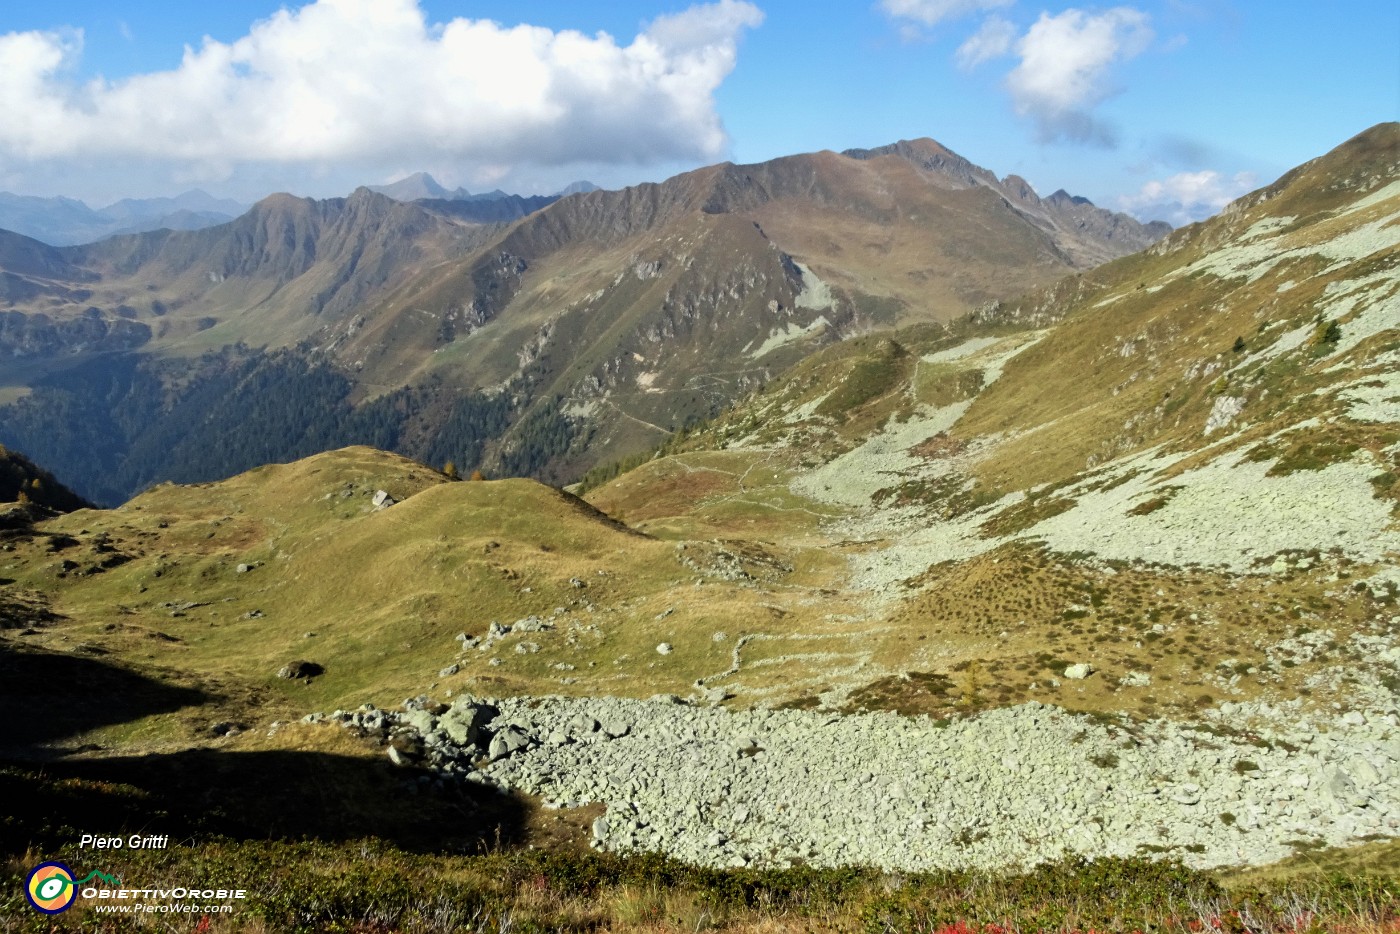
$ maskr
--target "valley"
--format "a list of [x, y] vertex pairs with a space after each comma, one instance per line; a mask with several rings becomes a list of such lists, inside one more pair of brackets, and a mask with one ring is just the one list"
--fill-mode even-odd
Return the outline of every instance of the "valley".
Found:
[[[468, 225], [362, 191], [339, 203], [264, 202], [233, 225], [187, 236], [124, 243], [128, 262], [12, 242], [0, 265], [43, 299], [11, 299], [15, 315], [81, 322], [65, 296], [83, 274], [115, 302], [155, 267], [174, 308], [124, 319], [151, 331], [122, 379], [93, 380], [86, 349], [57, 352], [74, 382], [25, 377], [26, 396], [0, 408], [0, 441], [41, 438], [50, 410], [148, 381], [148, 419], [130, 418], [129, 444], [182, 445], [210, 475], [131, 474], [144, 491], [108, 509], [30, 497], [0, 513], [0, 697], [43, 712], [0, 746], [12, 795], [142, 813], [147, 801], [192, 833], [224, 833], [242, 859], [281, 836], [390, 841], [389, 862], [426, 852], [457, 860], [423, 875], [527, 907], [535, 876], [558, 930], [575, 905], [537, 859], [580, 860], [618, 895], [636, 864], [762, 930], [764, 905], [815, 930], [941, 928], [897, 895], [979, 885], [1026, 918], [1045, 879], [1180, 871], [1149, 911], [1122, 895], [1112, 919], [1086, 895], [1084, 913], [1106, 928], [1174, 930], [1247, 904], [1271, 919], [1243, 930], [1291, 930], [1276, 889], [1335, 870], [1393, 878], [1400, 813], [1400, 586], [1395, 474], [1400, 467], [1400, 124], [1380, 124], [1233, 203], [1215, 218], [1168, 233], [988, 174], [930, 141], [702, 170], [655, 186], [569, 195], [506, 226]], [[325, 378], [338, 418], [269, 419], [245, 390], [277, 364], [271, 396]], [[289, 779], [286, 802], [235, 792], [239, 805], [205, 818], [194, 808], [202, 775], [224, 791], [262, 770]], [[229, 472], [193, 456], [243, 444], [259, 424], [292, 425]], [[1394, 919], [1396, 890], [1378, 882], [1357, 929]], [[207, 410], [154, 399], [180, 385], [206, 385]], [[61, 845], [62, 827], [20, 820], [1, 829]], [[99, 444], [68, 446], [63, 464], [86, 459], [121, 469]], [[239, 260], [221, 283], [205, 282], [211, 250]], [[714, 895], [721, 869], [750, 887], [744, 897]], [[239, 314], [215, 313], [214, 301], [235, 291], [251, 303]], [[16, 460], [19, 491], [51, 482]], [[781, 894], [795, 877], [834, 901]], [[450, 448], [434, 440], [454, 411], [462, 416]], [[323, 261], [326, 230], [343, 228], [342, 250]], [[70, 703], [76, 682], [91, 685], [91, 704]], [[32, 444], [12, 444], [67, 480]]]
[[[364, 188], [344, 199], [315, 201], [274, 194], [231, 223], [196, 231], [161, 231], [60, 249], [10, 234], [0, 244], [0, 398], [18, 397], [0, 411], [0, 442], [28, 452], [103, 505], [115, 505], [159, 479], [212, 481], [266, 462], [326, 449], [328, 432], [338, 444], [368, 443], [431, 462], [568, 484], [595, 467], [652, 449], [672, 432], [712, 416], [819, 348], [871, 329], [948, 320], [1151, 243], [1167, 232], [1059, 193], [1042, 201], [1020, 178], [995, 176], [927, 138], [879, 149], [794, 156], [756, 165], [717, 165], [626, 190], [578, 192], [517, 216], [471, 216], [463, 207], [500, 201], [397, 201]], [[174, 411], [186, 385], [216, 387], [232, 365], [251, 371], [293, 372], [302, 384], [344, 383], [316, 405], [354, 410], [354, 418], [388, 427], [328, 431], [280, 416], [255, 456], [233, 457], [223, 469], [193, 463], [178, 442], [203, 450], [202, 422], [234, 435], [240, 411], [275, 408], [282, 397], [239, 378], [235, 413]], [[443, 432], [453, 406], [478, 407], [499, 401], [505, 424], [485, 424], [471, 437]], [[89, 437], [55, 437], [43, 425], [77, 420]], [[131, 428], [121, 425], [133, 407], [149, 413]], [[95, 446], [103, 468], [73, 449]], [[426, 408], [408, 396], [434, 395]], [[94, 366], [115, 375], [93, 381]]]

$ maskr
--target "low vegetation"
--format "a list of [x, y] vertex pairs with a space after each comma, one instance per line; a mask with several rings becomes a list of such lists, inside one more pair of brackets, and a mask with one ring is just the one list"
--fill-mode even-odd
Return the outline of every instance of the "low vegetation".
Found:
[[[159, 929], [217, 932], [542, 932], [597, 931], [634, 932], [759, 931], [874, 932], [915, 931], [948, 934], [1009, 934], [1013, 932], [1152, 932], [1156, 934], [1298, 934], [1320, 932], [1389, 932], [1400, 929], [1400, 885], [1388, 874], [1306, 872], [1245, 882], [1148, 859], [1076, 860], [1003, 875], [968, 872], [893, 875], [862, 869], [716, 870], [695, 868], [653, 855], [632, 856], [517, 850], [470, 856], [414, 854], [369, 839], [332, 847], [323, 843], [213, 840], [168, 852], [125, 853], [103, 860], [104, 870], [146, 888], [217, 879], [247, 889], [247, 900], [230, 913], [161, 923]], [[27, 857], [15, 854], [0, 872], [0, 932], [125, 931], [135, 926], [92, 911], [86, 901], [56, 919], [26, 912], [20, 894]], [[91, 858], [68, 851], [60, 855], [86, 866]]]

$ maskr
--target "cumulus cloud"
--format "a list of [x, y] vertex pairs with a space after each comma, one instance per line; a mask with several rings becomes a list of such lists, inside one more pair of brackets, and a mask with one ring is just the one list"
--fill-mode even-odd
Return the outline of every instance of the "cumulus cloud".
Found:
[[1256, 187], [1258, 181], [1252, 173], [1243, 172], [1228, 176], [1213, 170], [1177, 173], [1166, 179], [1149, 181], [1135, 194], [1119, 197], [1118, 208], [1144, 220], [1161, 219], [1179, 225], [1201, 220], [1216, 214], [1230, 202]]
[[976, 33], [963, 42], [956, 52], [957, 65], [965, 70], [974, 68], [981, 63], [1001, 56], [1007, 53], [1016, 37], [1017, 30], [1014, 24], [1002, 17], [993, 15], [986, 20]]
[[904, 19], [926, 26], [932, 26], [944, 20], [953, 19], [977, 12], [1010, 6], [1015, 0], [881, 0], [881, 8], [889, 15], [897, 19]]
[[207, 165], [374, 163], [423, 164], [433, 159], [467, 160], [480, 165], [656, 162], [721, 156], [728, 144], [712, 95], [735, 66], [740, 35], [763, 20], [760, 9], [743, 0], [720, 0], [656, 19], [625, 46], [610, 36], [465, 19], [430, 25], [416, 0], [320, 0], [255, 23], [246, 36], [227, 44], [207, 38], [199, 48], [187, 47], [178, 68], [111, 81], [99, 79], [78, 85], [67, 76], [83, 54], [81, 32], [25, 32], [0, 35], [0, 162], [29, 162], [90, 156], [164, 160]]
[[1095, 15], [1073, 8], [1053, 16], [1045, 12], [1015, 46], [1020, 62], [1006, 78], [1017, 113], [1034, 121], [1041, 142], [1065, 140], [1111, 146], [1114, 142], [1113, 130], [1094, 116], [1092, 110], [1114, 92], [1110, 74], [1112, 66], [1144, 52], [1153, 35], [1147, 14], [1129, 7], [1117, 7]]

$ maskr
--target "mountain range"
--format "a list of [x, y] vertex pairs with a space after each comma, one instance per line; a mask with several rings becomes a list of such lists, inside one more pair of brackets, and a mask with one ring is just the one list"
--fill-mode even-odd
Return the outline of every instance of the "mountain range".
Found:
[[[124, 199], [100, 209], [93, 209], [81, 201], [64, 197], [39, 197], [0, 192], [0, 230], [11, 231], [53, 246], [71, 246], [95, 242], [112, 236], [162, 230], [191, 231], [226, 224], [246, 212], [250, 206], [230, 199], [219, 199], [199, 190], [191, 190], [175, 197]], [[596, 186], [583, 180], [572, 184], [553, 196], [521, 196], [497, 190], [473, 195], [462, 188], [447, 190], [426, 173], [417, 173], [393, 183], [368, 189], [400, 201], [432, 200], [452, 203], [439, 205], [436, 209], [468, 221], [487, 222], [511, 221], [539, 209], [563, 196], [596, 190]]]
[[[330, 202], [274, 197], [226, 226], [59, 250], [10, 233], [0, 237], [6, 299], [0, 440], [31, 455], [0, 447], [0, 702], [23, 713], [0, 736], [0, 840], [13, 893], [39, 858], [92, 870], [73, 827], [169, 847], [108, 847], [98, 875], [148, 887], [246, 885], [215, 927], [264, 930], [934, 930], [1383, 931], [1394, 924], [1400, 838], [1400, 123], [1367, 130], [1199, 223], [1155, 237], [1062, 192], [1042, 199], [926, 143], [708, 169], [636, 191], [579, 193], [509, 223], [479, 223], [363, 190]], [[668, 369], [706, 378], [746, 374], [688, 423]], [[118, 931], [88, 899], [57, 923]], [[72, 477], [116, 507], [93, 508], [59, 482]], [[618, 454], [586, 470], [588, 449], [610, 440]], [[652, 429], [616, 439], [650, 410]], [[1001, 291], [995, 273], [1031, 284]]]
[[137, 233], [162, 229], [193, 230], [225, 223], [245, 212], [248, 207], [230, 199], [217, 199], [202, 191], [193, 190], [172, 198], [123, 199], [99, 210], [94, 210], [82, 202], [70, 198], [23, 196], [0, 191], [0, 229], [18, 233], [51, 245], [64, 246], [93, 242], [113, 235]]
[[[24, 789], [95, 788], [130, 807], [130, 823], [240, 793], [223, 826], [250, 840], [303, 832], [282, 796], [319, 815], [316, 833], [357, 841], [395, 805], [449, 809], [441, 829], [498, 825], [522, 846], [656, 852], [759, 885], [761, 869], [785, 866], [804, 887], [828, 867], [874, 866], [879, 912], [923, 870], [1006, 871], [1051, 858], [1079, 868], [1072, 895], [1150, 876], [1158, 858], [1175, 894], [1201, 870], [1271, 864], [1394, 870], [1400, 790], [1392, 765], [1400, 738], [1400, 377], [1400, 124], [1383, 124], [1134, 254], [1076, 270], [1055, 199], [1011, 201], [1006, 180], [971, 181], [882, 215], [867, 172], [892, 187], [929, 172], [903, 155], [798, 157], [783, 166], [713, 168], [655, 188], [577, 196], [484, 235], [489, 263], [469, 244], [437, 281], [498, 300], [467, 340], [518, 313], [555, 314], [565, 254], [588, 289], [628, 258], [614, 296], [586, 304], [606, 328], [635, 321], [612, 310], [660, 303], [671, 267], [740, 270], [738, 279], [675, 278], [674, 308], [696, 295], [696, 328], [735, 358], [739, 317], [765, 268], [818, 278], [869, 327], [820, 341], [706, 419], [633, 456], [594, 469], [570, 493], [521, 476], [471, 481], [366, 445], [325, 450], [211, 483], [155, 485], [116, 508], [53, 515], [28, 505], [4, 512], [0, 698], [55, 712], [21, 720], [0, 744], [43, 765], [3, 779]], [[868, 252], [787, 254], [776, 238], [795, 224], [799, 190], [809, 217], [841, 208], [849, 230], [954, 203], [968, 216], [981, 204], [1069, 271], [956, 316], [891, 301], [885, 327], [854, 285], [884, 283]], [[151, 336], [166, 370], [84, 368], [89, 395], [38, 380], [0, 425], [27, 417], [24, 400], [95, 399], [141, 382], [174, 390], [184, 423], [251, 406], [265, 435], [286, 420], [237, 386], [271, 379], [270, 363], [220, 356], [226, 382], [194, 383], [184, 338]], [[414, 209], [360, 193], [341, 204], [282, 204], [313, 233]], [[47, 254], [19, 242], [5, 255], [27, 282], [83, 268], [76, 253]], [[522, 430], [511, 381], [477, 399], [472, 417]], [[253, 775], [298, 774], [273, 796], [241, 793]], [[286, 353], [343, 359], [313, 331]], [[27, 461], [8, 459], [24, 490], [54, 486]], [[1048, 890], [1029, 875], [1027, 910], [1044, 925]], [[161, 418], [150, 411], [113, 410], [109, 431]], [[291, 283], [315, 269], [308, 251], [299, 264], [265, 266]], [[112, 703], [61, 704], [75, 681]], [[585, 355], [593, 334], [586, 321], [560, 342]], [[272, 395], [317, 409], [307, 382]], [[186, 452], [187, 436], [167, 433], [140, 442]], [[510, 825], [475, 794], [524, 809]], [[445, 219], [418, 213], [424, 250]], [[200, 439], [221, 454], [235, 447], [237, 431]], [[384, 371], [350, 333], [365, 373]], [[521, 873], [538, 896], [541, 861]], [[375, 788], [367, 814], [345, 806]], [[633, 231], [661, 231], [642, 253]]]
[[[496, 189], [490, 192], [474, 194], [461, 187], [451, 190], [444, 187], [426, 172], [417, 172], [389, 184], [365, 186], [372, 191], [400, 201], [437, 200], [460, 201], [490, 201], [521, 197]], [[539, 196], [552, 200], [570, 195], [599, 190], [597, 186], [585, 180], [581, 180], [572, 183], [553, 196]], [[526, 198], [527, 204], [532, 199]]]
[[[212, 386], [244, 368], [273, 365], [279, 377], [333, 387], [322, 403], [355, 424], [380, 426], [373, 438], [303, 416], [256, 448], [264, 460], [314, 448], [309, 437], [383, 441], [407, 453], [564, 482], [605, 461], [637, 452], [774, 378], [816, 348], [874, 328], [943, 322], [1152, 243], [1166, 231], [1059, 193], [1043, 200], [1016, 176], [1000, 179], [928, 139], [871, 150], [794, 156], [755, 165], [720, 164], [628, 190], [575, 193], [519, 217], [481, 220], [469, 209], [498, 201], [396, 201], [367, 189], [327, 202], [272, 195], [232, 222], [198, 231], [158, 231], [58, 249], [10, 234], [0, 238], [0, 392], [15, 402], [5, 412], [0, 439], [51, 464], [87, 495], [111, 502], [158, 478], [207, 479], [253, 465], [253, 456], [233, 458], [216, 474], [159, 459], [179, 432], [199, 451], [210, 447], [193, 436], [210, 420], [185, 410], [170, 424], [172, 386]], [[87, 413], [73, 438], [55, 438], [42, 427], [58, 407]], [[245, 395], [233, 413], [263, 411], [274, 401]], [[150, 416], [128, 425], [118, 405]], [[262, 383], [244, 376], [234, 383], [251, 394]], [[160, 446], [140, 437], [154, 430], [166, 439]], [[97, 460], [77, 452], [96, 444]]]

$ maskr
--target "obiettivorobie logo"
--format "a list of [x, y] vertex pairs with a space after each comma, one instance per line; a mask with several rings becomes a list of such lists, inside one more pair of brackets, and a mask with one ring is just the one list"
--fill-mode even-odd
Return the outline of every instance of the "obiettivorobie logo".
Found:
[[63, 862], [49, 861], [39, 865], [30, 871], [25, 881], [25, 895], [32, 908], [40, 913], [52, 915], [67, 911], [79, 897], [91, 904], [94, 911], [101, 913], [179, 913], [202, 914], [228, 913], [234, 909], [230, 902], [247, 899], [247, 890], [239, 888], [205, 888], [183, 885], [167, 888], [125, 888], [121, 880], [101, 871], [94, 871], [79, 880]]
[[76, 899], [79, 887], [95, 879], [99, 879], [109, 884], [120, 886], [121, 881], [96, 869], [81, 880], [76, 880], [70, 868], [61, 862], [45, 862], [35, 867], [28, 875], [25, 885], [26, 898], [35, 910], [45, 914], [57, 914], [69, 909]]

